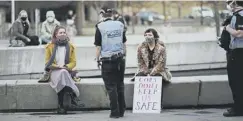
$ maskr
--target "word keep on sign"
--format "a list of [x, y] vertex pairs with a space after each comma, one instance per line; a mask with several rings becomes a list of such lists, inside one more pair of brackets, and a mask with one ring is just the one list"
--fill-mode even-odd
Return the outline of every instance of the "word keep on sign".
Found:
[[161, 109], [161, 103], [162, 85], [162, 77], [160, 76], [139, 76], [135, 78], [134, 90], [133, 109], [133, 113], [160, 113]]

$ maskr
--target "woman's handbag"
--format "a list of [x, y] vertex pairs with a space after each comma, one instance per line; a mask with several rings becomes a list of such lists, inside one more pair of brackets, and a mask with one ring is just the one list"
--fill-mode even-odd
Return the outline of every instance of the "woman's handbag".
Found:
[[170, 82], [170, 81], [172, 77], [172, 75], [169, 69], [166, 67], [164, 72], [162, 72], [162, 77], [164, 81], [169, 82]]

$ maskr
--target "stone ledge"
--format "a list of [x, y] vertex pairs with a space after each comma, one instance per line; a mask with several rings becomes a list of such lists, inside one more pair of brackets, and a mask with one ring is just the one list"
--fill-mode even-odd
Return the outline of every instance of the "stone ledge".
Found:
[[[172, 83], [164, 87], [163, 92], [163, 97], [162, 101], [164, 107], [192, 106], [204, 105], [208, 105], [225, 104], [231, 103], [231, 94], [229, 89], [219, 90], [227, 87], [228, 82], [226, 76], [220, 75], [218, 76], [202, 76], [180, 77], [172, 77]], [[57, 96], [53, 89], [52, 90], [48, 83], [38, 83], [37, 80], [6, 80], [4, 81], [0, 81], [0, 110], [12, 110], [19, 109], [17, 110], [32, 109], [53, 109], [57, 107]], [[80, 100], [87, 106], [84, 108], [109, 108], [109, 103], [108, 96], [106, 93], [103, 82], [101, 78], [94, 78], [90, 79], [82, 79], [80, 83], [76, 83], [80, 91]], [[125, 80], [125, 91], [126, 103], [128, 108], [132, 108], [133, 100], [133, 82], [130, 82], [127, 77]], [[220, 97], [219, 99], [217, 96], [218, 94]], [[227, 86], [222, 86], [222, 84], [225, 85]]]

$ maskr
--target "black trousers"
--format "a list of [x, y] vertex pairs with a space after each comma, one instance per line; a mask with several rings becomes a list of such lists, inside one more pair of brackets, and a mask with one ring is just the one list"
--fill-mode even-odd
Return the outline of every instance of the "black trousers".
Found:
[[231, 89], [233, 97], [234, 102], [233, 107], [236, 111], [243, 111], [243, 49], [234, 49], [227, 53], [227, 67], [228, 75], [229, 85]]
[[61, 91], [57, 93], [58, 97], [58, 104], [60, 108], [63, 108], [63, 104], [64, 96], [65, 93], [73, 93], [73, 92], [72, 88], [71, 88], [67, 86], [65, 86]]
[[39, 41], [39, 37], [37, 36], [26, 36], [32, 41], [28, 42], [25, 40], [18, 37], [14, 38], [17, 40], [22, 40], [26, 45], [26, 46], [30, 45], [28, 46], [35, 45], [39, 45], [40, 44]]
[[106, 89], [109, 96], [110, 102], [111, 116], [119, 116], [124, 114], [126, 106], [125, 102], [124, 89], [124, 80], [125, 64], [125, 60], [121, 58], [113, 61], [102, 61], [102, 76], [105, 86]]

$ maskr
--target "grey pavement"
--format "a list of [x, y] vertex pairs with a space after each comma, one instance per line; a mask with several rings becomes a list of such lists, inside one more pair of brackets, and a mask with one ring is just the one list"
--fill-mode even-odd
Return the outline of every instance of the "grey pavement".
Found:
[[242, 121], [243, 117], [223, 117], [222, 114], [225, 110], [226, 109], [204, 109], [200, 110], [196, 109], [165, 109], [167, 110], [163, 110], [160, 114], [134, 114], [129, 111], [126, 112], [125, 117], [117, 119], [111, 119], [108, 117], [109, 113], [109, 111], [81, 111], [69, 112], [72, 114], [66, 115], [56, 115], [52, 112], [48, 112], [22, 113], [0, 113], [0, 120], [3, 121], [114, 121], [112, 120], [121, 121]]

